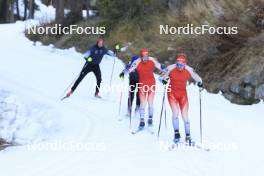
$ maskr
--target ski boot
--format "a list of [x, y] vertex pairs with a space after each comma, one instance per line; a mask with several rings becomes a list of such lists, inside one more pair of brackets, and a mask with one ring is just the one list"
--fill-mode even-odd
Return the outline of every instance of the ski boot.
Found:
[[144, 119], [140, 119], [139, 128], [139, 129], [143, 129], [145, 127], [145, 123]]
[[67, 96], [65, 96], [60, 100], [63, 100], [70, 97], [73, 93], [73, 91], [71, 90], [65, 95]]
[[149, 116], [148, 122], [148, 126], [152, 126], [153, 124], [153, 120], [152, 116]]
[[66, 96], [69, 97], [73, 94], [72, 90], [70, 90], [67, 94]]
[[191, 138], [190, 134], [186, 134], [185, 140], [186, 144], [190, 146], [193, 145], [193, 142]]
[[101, 99], [102, 98], [99, 94], [99, 92], [96, 92], [95, 94], [95, 98], [97, 98]]
[[180, 142], [180, 138], [181, 138], [180, 134], [178, 130], [175, 130], [174, 134], [174, 138], [173, 142], [176, 144]]

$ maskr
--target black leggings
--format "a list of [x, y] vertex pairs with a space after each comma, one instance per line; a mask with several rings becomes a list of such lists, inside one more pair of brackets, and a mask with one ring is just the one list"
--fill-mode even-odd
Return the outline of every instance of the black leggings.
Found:
[[130, 111], [133, 103], [135, 91], [137, 91], [136, 94], [136, 105], [139, 106], [140, 104], [139, 92], [140, 91], [136, 90], [137, 86], [137, 83], [139, 82], [131, 80], [131, 77], [129, 80], [129, 86], [130, 88], [128, 102], [128, 107]]
[[102, 82], [101, 76], [101, 72], [100, 68], [98, 64], [92, 64], [86, 63], [86, 65], [84, 67], [81, 71], [79, 76], [72, 87], [71, 89], [73, 93], [79, 84], [83, 79], [89, 72], [93, 72], [96, 78], [97, 83], [95, 91], [95, 93], [98, 93], [100, 88], [101, 80]]

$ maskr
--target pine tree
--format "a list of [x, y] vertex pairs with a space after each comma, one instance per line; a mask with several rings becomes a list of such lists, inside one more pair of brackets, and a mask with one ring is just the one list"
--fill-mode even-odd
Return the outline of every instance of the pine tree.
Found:
[[17, 0], [15, 1], [16, 7], [17, 19], [20, 20], [21, 19], [20, 16], [19, 1], [20, 0]]
[[55, 19], [56, 23], [62, 23], [64, 18], [64, 2], [65, 4], [64, 0], [56, 0], [56, 5], [55, 3], [56, 7], [56, 17]]
[[34, 9], [35, 3], [35, 1], [33, 0], [29, 0], [29, 19], [33, 19], [34, 18], [34, 14], [35, 8]]
[[10, 6], [9, 10], [10, 8], [9, 13], [9, 17], [8, 21], [12, 23], [15, 21], [14, 14], [14, 0], [9, 0], [9, 8]]
[[70, 0], [70, 15], [74, 23], [75, 22], [82, 20], [83, 16], [82, 18], [82, 10], [83, 4], [83, 0]]
[[27, 18], [27, 8], [28, 4], [27, 0], [24, 0], [24, 16], [23, 20], [26, 20]]

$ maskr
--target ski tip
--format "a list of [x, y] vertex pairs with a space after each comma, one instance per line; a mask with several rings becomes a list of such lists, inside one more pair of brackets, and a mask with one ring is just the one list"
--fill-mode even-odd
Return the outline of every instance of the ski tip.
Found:
[[151, 135], [154, 135], [156, 133], [154, 131], [150, 130], [148, 130]]
[[62, 102], [64, 100], [69, 97], [66, 96], [62, 98], [61, 99]]
[[132, 131], [131, 134], [135, 135], [136, 134], [140, 131]]

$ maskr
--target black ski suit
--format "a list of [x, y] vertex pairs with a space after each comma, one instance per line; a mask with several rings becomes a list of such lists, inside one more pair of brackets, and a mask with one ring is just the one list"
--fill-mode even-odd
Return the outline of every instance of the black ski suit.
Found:
[[130, 86], [128, 101], [128, 107], [131, 112], [132, 103], [133, 105], [134, 95], [136, 91], [136, 106], [138, 106], [139, 108], [140, 104], [139, 92], [140, 91], [136, 90], [138, 82], [138, 74], [136, 70], [135, 71], [130, 73], [129, 76], [129, 88]]
[[[73, 93], [74, 92], [78, 85], [89, 72], [93, 72], [96, 78], [97, 83], [95, 91], [95, 94], [99, 93], [101, 81], [102, 81], [101, 74], [101, 72], [99, 64], [100, 64], [102, 59], [105, 54], [112, 56], [114, 56], [114, 52], [113, 54], [110, 50], [108, 50], [104, 47], [99, 47], [96, 45], [94, 45], [91, 49], [87, 51], [85, 56], [86, 62], [82, 70], [81, 71], [79, 76], [72, 87], [71, 89]], [[87, 61], [87, 58], [92, 58], [92, 60], [91, 61]]]
[[[130, 73], [129, 74], [129, 85], [130, 91], [129, 89], [128, 105], [128, 109], [131, 113], [131, 108], [133, 103], [135, 91], [136, 93], [136, 106], [139, 107], [140, 105], [139, 91], [137, 89], [137, 85], [139, 81], [139, 77], [137, 72], [136, 70]], [[123, 73], [129, 72], [128, 71], [131, 66], [132, 66], [133, 62], [137, 60], [138, 58], [139, 60], [139, 56], [136, 55], [132, 57], [129, 63], [128, 63], [123, 71]]]

